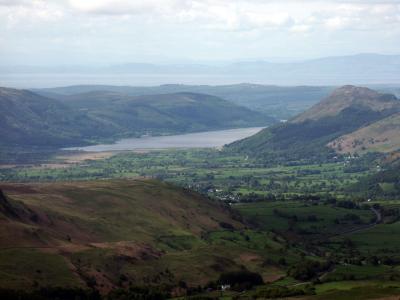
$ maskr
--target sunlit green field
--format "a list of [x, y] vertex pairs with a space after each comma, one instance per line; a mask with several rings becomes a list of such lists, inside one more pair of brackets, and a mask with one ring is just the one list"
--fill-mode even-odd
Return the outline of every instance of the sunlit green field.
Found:
[[353, 227], [358, 227], [350, 222], [345, 222], [335, 223], [335, 220], [345, 219], [347, 214], [356, 214], [360, 219], [360, 224], [368, 224], [374, 216], [370, 210], [354, 209], [351, 210], [321, 203], [309, 203], [302, 201], [277, 201], [275, 202], [264, 202], [248, 204], [238, 204], [234, 206], [237, 209], [246, 217], [261, 225], [266, 230], [275, 230], [277, 231], [288, 230], [290, 226], [296, 226], [297, 229], [301, 229], [309, 233], [320, 234], [332, 234], [339, 233], [343, 230], [348, 230]]
[[[0, 181], [43, 181], [66, 180], [82, 180], [104, 178], [127, 178], [143, 176], [154, 177], [196, 190], [223, 200], [230, 200], [229, 196], [237, 198], [264, 197], [274, 195], [285, 196], [293, 196], [303, 194], [334, 194], [340, 197], [345, 197], [344, 187], [356, 182], [361, 177], [366, 175], [368, 171], [346, 172], [346, 166], [343, 162], [307, 165], [268, 166], [251, 159], [244, 155], [232, 155], [213, 149], [197, 149], [192, 150], [177, 150], [155, 151], [144, 153], [122, 153], [103, 160], [90, 160], [60, 168], [40, 167], [19, 167], [10, 169], [4, 168], [0, 170]], [[57, 158], [52, 161], [57, 163]]]

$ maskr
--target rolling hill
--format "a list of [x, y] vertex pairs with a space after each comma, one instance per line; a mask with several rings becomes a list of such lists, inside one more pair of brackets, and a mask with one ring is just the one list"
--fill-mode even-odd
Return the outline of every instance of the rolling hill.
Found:
[[271, 123], [273, 119], [262, 114], [236, 105], [216, 97], [200, 94], [183, 93], [179, 94], [151, 95], [140, 97], [129, 97], [118, 93], [98, 92], [72, 96], [67, 100], [52, 99], [26, 90], [20, 90], [5, 88], [0, 88], [0, 111], [3, 117], [0, 123], [0, 146], [7, 147], [61, 147], [88, 144], [106, 140], [113, 140], [120, 137], [139, 136], [143, 134], [160, 134], [179, 133], [239, 127], [264, 126]]
[[288, 122], [268, 128], [251, 137], [234, 143], [228, 146], [226, 150], [243, 152], [262, 157], [267, 161], [282, 161], [280, 162], [299, 160], [316, 161], [334, 158], [336, 154], [333, 149], [326, 146], [333, 140], [384, 119], [400, 111], [400, 102], [394, 95], [382, 94], [367, 88], [348, 86], [344, 86], [337, 89], [327, 98]]
[[328, 95], [335, 88], [323, 86], [280, 86], [253, 84], [244, 84], [220, 85], [215, 86], [207, 85], [194, 85], [172, 84], [146, 87], [126, 86], [98, 85], [83, 85], [41, 89], [36, 89], [33, 91], [45, 96], [58, 99], [76, 94], [81, 94], [93, 92], [111, 92], [134, 96], [161, 94], [180, 93], [184, 92], [206, 94], [222, 98], [238, 105], [246, 107], [255, 110], [264, 112], [270, 116], [280, 119], [286, 119], [304, 111]]
[[[260, 251], [233, 244], [227, 249], [224, 242], [209, 238], [213, 235], [227, 235], [234, 230], [243, 231], [245, 227], [228, 208], [217, 202], [212, 201], [196, 193], [156, 181], [155, 180], [125, 180], [36, 184], [1, 184], [0, 200], [0, 288], [30, 288], [40, 286], [93, 287], [106, 293], [113, 288], [126, 286], [130, 283], [151, 285], [176, 284], [181, 280], [194, 287], [217, 278], [220, 273], [229, 270], [239, 270], [243, 268], [242, 263], [248, 268], [262, 269], [266, 273], [271, 271], [263, 262], [264, 248]], [[274, 243], [265, 236], [265, 242]]]
[[399, 110], [400, 104], [395, 96], [390, 94], [382, 94], [370, 89], [353, 86], [344, 86], [333, 91], [330, 96], [303, 113], [295, 117], [290, 121], [293, 123], [301, 123], [308, 120], [313, 121], [317, 121], [323, 118], [334, 117], [339, 115], [348, 109], [355, 109], [381, 113], [384, 115], [390, 115], [391, 113]]
[[218, 97], [195, 93], [179, 93], [137, 96], [130, 96], [125, 94], [114, 92], [95, 91], [81, 94], [75, 94], [61, 99], [62, 103], [80, 111], [86, 111], [91, 118], [104, 121], [117, 128], [121, 135], [128, 135], [134, 132], [138, 135], [149, 133], [154, 134], [160, 134], [201, 131], [219, 129], [255, 126], [263, 126], [273, 123], [274, 119], [263, 114], [231, 103]]
[[88, 118], [86, 114], [70, 108], [54, 100], [36, 94], [26, 90], [20, 90], [5, 88], [0, 88], [0, 110], [2, 117], [0, 121], [0, 145], [10, 147], [23, 145], [28, 146], [58, 147], [66, 145], [70, 145], [79, 142], [84, 143], [84, 137], [90, 137], [94, 138], [113, 133], [105, 127], [100, 126], [100, 123]]

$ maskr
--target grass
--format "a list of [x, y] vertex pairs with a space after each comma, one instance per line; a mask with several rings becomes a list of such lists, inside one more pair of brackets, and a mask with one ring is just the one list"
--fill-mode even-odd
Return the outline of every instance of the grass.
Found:
[[360, 280], [365, 280], [378, 278], [382, 278], [382, 276], [388, 273], [392, 269], [388, 266], [382, 265], [364, 265], [360, 266], [354, 265], [343, 265], [341, 266], [337, 266], [334, 271], [325, 276], [323, 280], [327, 282], [332, 281], [341, 281], [345, 279]]
[[399, 283], [393, 282], [381, 282], [359, 281], [340, 281], [342, 282], [337, 282], [322, 284], [316, 286], [316, 292], [317, 296], [312, 297], [309, 299], [324, 299], [331, 300], [342, 299], [346, 300], [361, 299], [376, 299], [387, 296], [400, 295], [400, 287]]
[[[245, 229], [245, 225], [232, 218], [230, 209], [200, 195], [171, 185], [153, 180], [113, 180], [84, 182], [41, 184], [3, 184], [2, 188], [12, 201], [18, 200], [26, 207], [36, 212], [40, 219], [35, 223], [29, 223], [33, 230], [29, 231], [19, 229], [21, 221], [0, 220], [9, 226], [7, 230], [0, 231], [1, 240], [12, 240], [8, 237], [13, 234], [15, 245], [7, 245], [18, 247], [21, 243], [25, 246], [36, 247], [44, 243], [54, 254], [46, 256], [49, 260], [49, 268], [58, 274], [43, 278], [43, 282], [53, 283], [50, 279], [58, 280], [62, 272], [73, 276], [73, 269], [79, 270], [81, 281], [96, 283], [98, 289], [120, 285], [120, 277], [123, 273], [129, 281], [146, 283], [177, 283], [180, 279], [192, 285], [203, 284], [217, 278], [221, 272], [246, 268], [260, 272], [266, 278], [272, 278], [277, 274], [283, 275], [285, 271], [271, 263], [279, 258], [282, 246], [268, 233]], [[11, 260], [11, 264], [7, 265], [8, 257], [4, 256], [0, 261], [0, 267], [7, 287], [12, 277], [16, 282], [21, 281], [33, 282], [35, 273], [10, 270], [11, 266], [19, 263]], [[32, 256], [35, 264], [40, 265], [41, 258]], [[31, 261], [30, 256], [25, 256], [21, 261]], [[10, 255], [18, 250], [9, 250]], [[28, 267], [33, 270], [37, 267]]]
[[274, 241], [270, 234], [266, 232], [262, 232], [251, 230], [245, 230], [240, 232], [234, 231], [219, 231], [211, 232], [208, 239], [214, 244], [222, 245], [227, 247], [232, 246], [237, 246], [237, 245], [251, 249], [261, 250], [266, 249], [278, 250], [282, 249], [282, 244], [276, 241]]
[[[345, 173], [345, 164], [338, 163], [286, 166], [267, 166], [239, 155], [226, 155], [214, 150], [182, 150], [123, 154], [99, 161], [87, 161], [66, 169], [21, 168], [12, 170], [0, 169], [3, 180], [38, 180], [51, 183], [17, 185], [4, 183], [2, 187], [12, 199], [22, 201], [27, 206], [50, 218], [47, 225], [31, 224], [13, 228], [5, 227], [0, 232], [3, 238], [14, 236], [6, 240], [30, 243], [37, 237], [41, 242], [66, 246], [63, 256], [53, 253], [56, 273], [52, 278], [43, 276], [43, 283], [55, 284], [60, 281], [68, 281], [64, 275], [70, 274], [73, 266], [82, 273], [80, 282], [95, 279], [97, 287], [122, 286], [130, 282], [147, 285], [175, 284], [181, 280], [192, 286], [205, 285], [208, 281], [217, 279], [222, 272], [246, 269], [260, 273], [266, 282], [277, 281], [271, 284], [292, 287], [303, 283], [286, 275], [288, 270], [303, 260], [323, 262], [331, 258], [336, 264], [321, 278], [322, 284], [315, 284], [317, 294], [309, 299], [369, 299], [398, 293], [397, 281], [383, 282], [390, 275], [399, 273], [398, 266], [372, 265], [367, 260], [374, 255], [400, 258], [400, 243], [398, 239], [400, 223], [380, 224], [372, 228], [338, 237], [333, 236], [369, 224], [375, 215], [369, 209], [347, 209], [323, 201], [296, 199], [292, 196], [320, 195], [323, 199], [333, 196], [339, 199], [347, 198], [345, 186], [363, 176], [368, 172]], [[8, 256], [0, 257], [0, 270], [6, 286], [19, 279], [29, 286], [33, 284], [33, 274], [28, 272], [26, 281], [21, 270], [13, 272], [7, 265]], [[187, 190], [176, 187], [170, 183], [189, 188], [231, 204], [230, 207]], [[400, 208], [400, 201], [383, 201], [375, 199], [368, 204], [378, 203], [386, 208]], [[150, 176], [165, 180], [168, 184], [153, 180], [125, 180], [136, 176]], [[346, 258], [363, 258], [360, 266], [347, 263]], [[253, 199], [260, 197], [251, 203], [234, 203], [239, 199]], [[360, 221], [354, 222], [347, 218], [354, 214]], [[32, 192], [24, 193], [20, 186], [31, 188]], [[99, 178], [115, 178], [111, 180], [84, 181]], [[60, 180], [80, 179], [69, 184]]]
[[384, 254], [391, 255], [399, 253], [400, 249], [400, 242], [398, 238], [400, 231], [400, 221], [392, 224], [380, 224], [375, 227], [365, 231], [358, 233], [352, 234], [350, 237], [353, 242], [364, 252], [373, 253], [379, 253]]
[[261, 195], [278, 194], [282, 195], [319, 194], [333, 193], [345, 197], [343, 187], [355, 182], [369, 172], [344, 172], [346, 165], [340, 162], [336, 163], [314, 164], [291, 166], [267, 166], [240, 154], [227, 154], [214, 149], [192, 149], [190, 150], [176, 150], [154, 151], [146, 153], [126, 153], [100, 160], [87, 160], [75, 165], [67, 165], [67, 168], [23, 167], [0, 170], [0, 180], [7, 181], [38, 181], [83, 180], [103, 178], [130, 178], [140, 176], [147, 176], [156, 177], [183, 186], [189, 187], [214, 197], [222, 199], [229, 194], [239, 196], [254, 193]]
[[[339, 225], [334, 222], [337, 219], [342, 219], [349, 214], [356, 214], [363, 223], [369, 223], [373, 216], [372, 212], [368, 210], [352, 209], [348, 209], [320, 204], [312, 204], [302, 201], [274, 201], [270, 202], [264, 202], [234, 205], [244, 216], [259, 224], [265, 230], [271, 230], [284, 231], [289, 229], [293, 222], [291, 217], [296, 216], [297, 220], [294, 224], [297, 229], [305, 230], [310, 233], [319, 234], [334, 234], [358, 226], [353, 224], [343, 223]], [[310, 221], [310, 216], [316, 217]]]
[[76, 275], [71, 272], [66, 259], [59, 255], [46, 252], [34, 249], [11, 249], [7, 250], [0, 250], [0, 288], [30, 289], [42, 286], [67, 287], [84, 287], [83, 282]]

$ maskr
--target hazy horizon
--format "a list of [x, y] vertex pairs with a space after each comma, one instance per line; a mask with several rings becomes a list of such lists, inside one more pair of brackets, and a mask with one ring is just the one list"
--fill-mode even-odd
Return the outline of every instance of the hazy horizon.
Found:
[[122, 0], [57, 0], [53, 1], [39, 0], [0, 0], [0, 65], [28, 65], [45, 66], [68, 65], [112, 65], [130, 62], [140, 62], [161, 64], [250, 61], [258, 60], [293, 61], [334, 56], [353, 55], [361, 53], [400, 54], [400, 4], [398, 0], [327, 0], [280, 1], [238, 0], [163, 0], [134, 1]]
[[245, 83], [269, 85], [290, 86], [306, 85], [311, 86], [333, 86], [350, 84], [359, 85], [369, 85], [400, 84], [400, 55], [364, 54], [345, 56], [325, 57], [307, 60], [289, 61], [247, 61], [206, 63], [202, 64], [186, 63], [172, 64], [153, 64], [138, 62], [110, 65], [87, 66], [83, 65], [37, 66], [0, 66], [0, 86], [19, 88], [46, 88], [75, 85], [116, 85], [139, 86], [155, 86], [167, 84], [204, 85], [224, 85]]
[[149, 0], [145, 1], [113, 0], [0, 0], [0, 85], [19, 88], [40, 88], [70, 85], [97, 84], [144, 86], [166, 84], [202, 84], [213, 85], [247, 83], [285, 85], [400, 84], [400, 0], [301, 0], [268, 1], [252, 0]]

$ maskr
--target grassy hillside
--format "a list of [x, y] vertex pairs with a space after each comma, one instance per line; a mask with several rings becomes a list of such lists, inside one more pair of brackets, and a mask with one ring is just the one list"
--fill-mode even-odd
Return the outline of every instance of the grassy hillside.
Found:
[[388, 94], [382, 94], [370, 89], [353, 86], [344, 86], [333, 91], [331, 95], [308, 110], [292, 119], [291, 122], [300, 123], [309, 120], [319, 120], [323, 118], [337, 116], [345, 110], [351, 108], [361, 108], [369, 111], [378, 112], [389, 114], [400, 110], [400, 103], [394, 95]]
[[4, 88], [0, 88], [0, 110], [2, 117], [0, 121], [0, 145], [11, 147], [20, 145], [31, 146], [58, 146], [75, 144], [78, 142], [84, 142], [84, 138], [90, 136], [94, 138], [111, 133], [106, 127], [100, 126], [101, 124], [87, 117], [85, 113], [79, 112], [51, 99], [40, 96], [29, 91]]
[[208, 95], [191, 93], [179, 93], [141, 96], [129, 96], [125, 94], [110, 92], [90, 92], [82, 94], [76, 94], [62, 99], [64, 104], [81, 111], [87, 111], [91, 117], [108, 123], [112, 126], [120, 129], [121, 134], [134, 132], [138, 134], [149, 133], [168, 133], [197, 131], [213, 129], [256, 126], [263, 126], [272, 123], [274, 119], [260, 113], [238, 106], [220, 98]]
[[335, 152], [326, 146], [330, 142], [339, 137], [371, 124], [400, 111], [400, 102], [395, 96], [378, 93], [365, 88], [345, 86], [334, 91], [328, 98], [286, 123], [268, 128], [249, 138], [236, 142], [228, 146], [226, 150], [243, 152], [261, 157], [265, 160], [279, 162], [299, 160], [314, 161], [325, 160], [336, 156]]
[[392, 152], [400, 149], [400, 114], [397, 113], [351, 133], [340, 137], [329, 143], [328, 146], [332, 148], [339, 153], [350, 153], [381, 152]]
[[[241, 192], [243, 202], [225, 206], [191, 191], [153, 180], [100, 180], [89, 182], [60, 182], [23, 184], [2, 183], [0, 197], [0, 296], [4, 287], [33, 290], [43, 287], [93, 288], [105, 293], [117, 288], [123, 289], [112, 293], [128, 294], [133, 297], [160, 290], [168, 292], [162, 299], [191, 292], [203, 296], [227, 299], [270, 298], [282, 298], [297, 295], [307, 299], [367, 299], [400, 294], [400, 263], [398, 235], [399, 231], [399, 201], [371, 201], [347, 192], [345, 198], [340, 196], [339, 188], [360, 177], [343, 173], [343, 163], [336, 163], [321, 165], [280, 167], [263, 170], [260, 164], [247, 158], [227, 157], [215, 150], [216, 160], [208, 151], [200, 156], [189, 156], [182, 153], [169, 153], [170, 159], [161, 160], [162, 153], [130, 154], [125, 157], [114, 157], [103, 166], [109, 173], [114, 166], [115, 175], [139, 176], [136, 172], [154, 171], [168, 178], [166, 170], [161, 170], [162, 166], [168, 166], [168, 172], [176, 173], [175, 183], [190, 179], [190, 186], [195, 189], [205, 181], [204, 191], [213, 190], [227, 203], [239, 198], [226, 198], [234, 188]], [[235, 286], [233, 290], [221, 292], [211, 283], [221, 275], [239, 271], [259, 273], [265, 283], [252, 289]], [[98, 165], [92, 174], [102, 174]], [[105, 299], [125, 299], [129, 297], [120, 296]], [[373, 204], [381, 205], [376, 210], [370, 209]]]
[[[102, 291], [108, 291], [113, 287], [120, 287], [133, 282], [137, 284], [177, 284], [181, 279], [193, 286], [206, 283], [218, 277], [221, 272], [246, 268], [256, 270], [268, 277], [272, 269], [263, 263], [265, 258], [264, 243], [273, 243], [268, 234], [253, 233], [255, 241], [250, 237], [245, 244], [232, 243], [227, 249], [224, 241], [233, 235], [237, 238], [246, 235], [245, 226], [236, 219], [229, 209], [192, 192], [152, 180], [125, 180], [70, 183], [44, 184], [2, 184], [0, 200], [0, 288], [30, 288], [40, 286], [71, 286], [78, 287], [93, 286]], [[276, 252], [281, 247], [275, 242]], [[280, 271], [275, 267], [274, 272]]]

